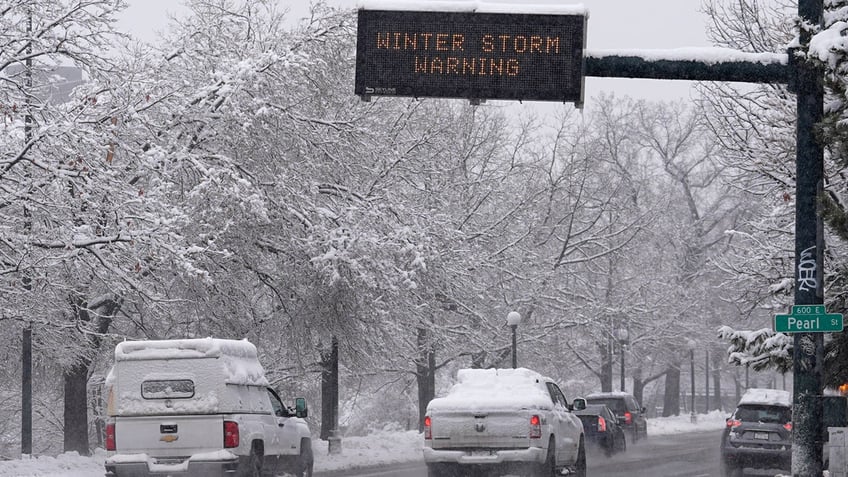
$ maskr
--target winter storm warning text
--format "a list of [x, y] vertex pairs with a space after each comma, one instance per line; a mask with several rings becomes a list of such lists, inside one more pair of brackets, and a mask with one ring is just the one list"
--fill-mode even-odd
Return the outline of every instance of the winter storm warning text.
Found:
[[561, 40], [559, 36], [521, 35], [514, 35], [498, 33], [485, 33], [471, 40], [476, 42], [477, 47], [467, 50], [468, 39], [465, 34], [446, 32], [377, 32], [375, 45], [377, 49], [414, 53], [405, 57], [412, 60], [406, 66], [412, 68], [414, 73], [427, 75], [518, 76], [521, 72], [521, 58], [528, 55], [561, 55]]
[[586, 18], [582, 15], [370, 10], [360, 9], [358, 25], [355, 92], [368, 101], [372, 95], [482, 99], [548, 100], [582, 102], [584, 33]]

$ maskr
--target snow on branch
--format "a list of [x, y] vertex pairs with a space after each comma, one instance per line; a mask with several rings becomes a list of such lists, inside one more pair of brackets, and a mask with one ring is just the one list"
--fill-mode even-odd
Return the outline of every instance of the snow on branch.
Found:
[[749, 366], [756, 371], [772, 369], [782, 372], [786, 372], [792, 369], [792, 355], [793, 343], [791, 337], [785, 334], [776, 332], [767, 328], [756, 330], [735, 330], [727, 326], [722, 326], [718, 331], [718, 338], [731, 342], [728, 351], [728, 363], [740, 366]]

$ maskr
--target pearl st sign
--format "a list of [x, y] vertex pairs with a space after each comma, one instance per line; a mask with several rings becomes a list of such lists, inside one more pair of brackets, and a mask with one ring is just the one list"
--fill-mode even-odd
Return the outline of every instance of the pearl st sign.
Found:
[[774, 325], [775, 332], [789, 333], [818, 332], [841, 332], [843, 329], [843, 315], [835, 313], [826, 313], [824, 305], [793, 305], [791, 314], [775, 314]]
[[476, 11], [417, 11], [360, 9], [358, 16], [358, 26], [355, 93], [365, 99], [373, 95], [460, 98], [475, 100], [495, 99], [556, 101], [582, 103], [583, 91], [583, 55], [586, 15], [574, 15], [526, 13], [491, 13]]

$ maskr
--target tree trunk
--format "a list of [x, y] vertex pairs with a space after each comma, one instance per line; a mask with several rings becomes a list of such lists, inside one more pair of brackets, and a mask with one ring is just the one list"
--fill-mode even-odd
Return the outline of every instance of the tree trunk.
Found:
[[64, 452], [77, 452], [81, 455], [89, 455], [89, 443], [87, 409], [87, 395], [88, 365], [77, 364], [64, 372]]
[[[89, 455], [88, 410], [87, 384], [91, 365], [91, 357], [100, 346], [101, 336], [107, 332], [122, 303], [121, 299], [107, 299], [95, 306], [96, 325], [92, 333], [82, 338], [83, 343], [87, 344], [89, 353], [84, 353], [80, 359], [63, 373], [64, 400], [63, 413], [64, 424], [63, 441], [65, 452], [75, 451], [82, 455]], [[92, 320], [88, 302], [80, 295], [75, 294], [69, 297], [74, 319], [79, 326], [89, 328]]]
[[644, 388], [645, 384], [640, 376], [633, 376], [633, 396], [641, 406], [644, 406], [643, 395]]
[[737, 367], [737, 371], [736, 369], [734, 374], [735, 396], [735, 402], [737, 402], [741, 399], [742, 391], [742, 384], [738, 375], [739, 373]]
[[634, 370], [633, 385], [633, 394], [639, 405], [645, 407], [645, 404], [643, 400], [644, 396], [644, 388], [650, 383], [665, 375], [667, 371], [662, 372], [648, 377], [644, 379], [642, 377], [642, 369], [641, 367]]
[[481, 352], [471, 353], [471, 369], [482, 369], [485, 367], [486, 355], [486, 351], [479, 351]]
[[435, 353], [427, 328], [418, 328], [417, 333], [417, 342], [419, 353], [418, 359], [416, 363], [416, 378], [418, 389], [418, 406], [419, 416], [418, 428], [419, 432], [423, 432], [424, 420], [427, 406], [431, 400], [435, 397]]
[[666, 374], [663, 411], [663, 417], [676, 416], [680, 414], [680, 369], [675, 366], [670, 366], [667, 370]]
[[338, 342], [337, 338], [333, 336], [329, 350], [324, 349], [321, 353], [322, 379], [321, 382], [321, 413], [320, 439], [326, 440], [332, 435], [331, 431], [337, 430], [338, 424], [339, 377], [338, 364], [339, 359], [338, 352]]
[[612, 357], [613, 347], [608, 341], [606, 344], [600, 344], [599, 346], [601, 353], [602, 362], [600, 379], [601, 383], [601, 392], [608, 392], [612, 391], [613, 371], [613, 355]]
[[632, 388], [634, 397], [640, 405], [640, 406], [644, 406], [643, 397], [644, 392], [644, 388], [646, 384], [643, 380], [643, 371], [642, 367], [637, 365], [633, 368], [632, 375]]
[[714, 353], [712, 357], [713, 359], [712, 367], [713, 373], [713, 389], [714, 391], [713, 395], [712, 408], [715, 410], [723, 410], [723, 406], [721, 388], [721, 377], [722, 355], [718, 353]]

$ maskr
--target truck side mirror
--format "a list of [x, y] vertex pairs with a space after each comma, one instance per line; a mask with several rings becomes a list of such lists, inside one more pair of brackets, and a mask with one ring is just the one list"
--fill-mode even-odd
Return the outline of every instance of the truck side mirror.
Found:
[[582, 410], [586, 409], [586, 400], [583, 398], [575, 398], [572, 403], [572, 410]]
[[295, 416], [299, 418], [306, 418], [308, 415], [308, 411], [307, 404], [305, 398], [296, 398], [295, 403]]

